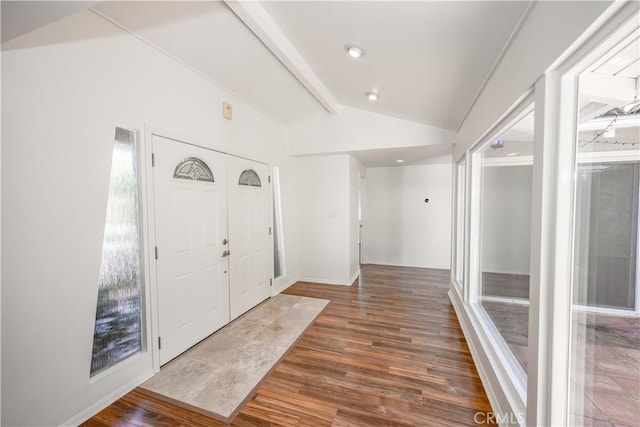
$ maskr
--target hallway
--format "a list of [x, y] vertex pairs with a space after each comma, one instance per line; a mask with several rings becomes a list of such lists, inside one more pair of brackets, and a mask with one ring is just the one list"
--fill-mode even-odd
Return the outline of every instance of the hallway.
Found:
[[[271, 374], [266, 378], [232, 423], [236, 426], [261, 425], [416, 425], [453, 426], [487, 424], [487, 414], [491, 409], [447, 293], [449, 289], [449, 271], [413, 268], [367, 265], [362, 267], [360, 279], [349, 287], [298, 282], [286, 290], [287, 294], [329, 299], [331, 303]], [[155, 399], [136, 389], [86, 422], [84, 426], [134, 425], [174, 426], [211, 426], [224, 424], [193, 412]]]

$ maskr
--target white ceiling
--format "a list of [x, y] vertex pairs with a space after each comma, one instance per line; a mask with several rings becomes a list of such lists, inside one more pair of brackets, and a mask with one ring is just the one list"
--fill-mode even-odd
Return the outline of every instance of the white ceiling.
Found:
[[[336, 1], [269, 1], [261, 3], [271, 17], [294, 45], [324, 84], [341, 104], [453, 130], [457, 129], [528, 5], [527, 1]], [[366, 50], [366, 57], [356, 60], [346, 54], [343, 46], [348, 43], [356, 43]], [[368, 90], [378, 90], [383, 98], [374, 104], [367, 100], [363, 93]]]
[[[518, 25], [530, 1], [263, 1], [252, 4], [211, 1], [107, 1], [94, 6], [95, 10], [162, 50], [281, 123], [292, 124], [316, 115], [335, 100], [343, 105], [449, 129], [457, 129]], [[395, 164], [397, 158], [415, 159], [416, 163], [439, 162], [450, 148], [437, 146], [397, 150], [380, 150], [352, 153], [367, 165], [376, 166]], [[34, 29], [43, 9], [23, 6], [30, 2], [15, 2], [19, 5], [10, 16], [22, 20], [14, 31], [17, 35]], [[73, 2], [49, 2], [48, 22], [96, 2], [79, 2], [72, 8], [65, 6]], [[357, 60], [349, 57], [344, 50], [345, 43], [357, 43], [367, 51], [366, 57]], [[366, 90], [378, 90], [383, 98], [373, 104], [363, 95]]]
[[294, 123], [318, 112], [323, 109], [310, 94], [235, 15], [222, 1], [152, 1], [148, 2], [106, 1], [93, 8], [186, 64], [271, 117], [284, 124]]
[[1, 5], [1, 11], [2, 19], [0, 27], [1, 29], [1, 40], [3, 43], [31, 31], [60, 19], [68, 15], [84, 9], [100, 2], [97, 1], [12, 1], [2, 0]]
[[[528, 6], [528, 1], [262, 1], [260, 10], [264, 27], [275, 26], [294, 47], [320, 82], [340, 104], [449, 129], [457, 129]], [[109, 1], [98, 5], [96, 9], [246, 100], [282, 123], [293, 123], [308, 117], [319, 108], [308, 92], [254, 34], [262, 35], [253, 27], [251, 32], [223, 2], [117, 2]], [[345, 43], [357, 43], [367, 51], [366, 57], [357, 60], [349, 57], [344, 50]], [[373, 104], [363, 95], [366, 90], [378, 90], [383, 97]]]
[[[385, 149], [380, 149], [356, 151], [350, 153], [365, 166], [370, 167], [407, 166], [414, 165], [450, 163], [452, 154], [452, 146], [448, 144], [433, 145], [401, 148]], [[405, 160], [398, 164], [397, 160]]]

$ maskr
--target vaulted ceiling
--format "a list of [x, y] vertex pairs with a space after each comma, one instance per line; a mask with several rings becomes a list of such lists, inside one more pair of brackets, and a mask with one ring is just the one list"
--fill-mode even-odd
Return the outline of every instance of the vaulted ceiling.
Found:
[[[457, 129], [528, 6], [527, 1], [375, 1], [353, 2], [320, 1], [288, 2], [271, 1], [263, 3], [263, 7], [293, 44], [340, 104], [453, 130]], [[365, 57], [354, 59], [346, 54], [344, 46], [350, 43], [356, 44], [365, 50]], [[364, 91], [377, 91], [382, 96], [379, 101], [371, 102], [364, 95]]]
[[[530, 1], [276, 1], [240, 2], [228, 1], [139, 1], [69, 2], [34, 2], [41, 7], [29, 7], [29, 2], [3, 2], [3, 41], [89, 6], [96, 12], [241, 98], [265, 114], [286, 125], [297, 123], [322, 114], [338, 114], [342, 105], [451, 130], [458, 128], [531, 7]], [[383, 164], [404, 153], [391, 152], [353, 153], [367, 163]], [[424, 150], [412, 157], [434, 158], [451, 148], [417, 147]], [[346, 53], [345, 44], [359, 45], [367, 54], [355, 60]], [[365, 95], [365, 91], [377, 91], [381, 97], [373, 103]], [[10, 31], [4, 31], [7, 21], [12, 23]]]
[[[265, 114], [287, 126], [321, 115], [340, 114], [341, 105], [450, 130], [458, 129], [531, 8], [531, 1], [339, 1], [110, 1], [2, 1], [2, 43], [68, 15], [90, 7], [97, 13], [242, 99]], [[636, 91], [628, 89], [639, 77], [638, 34], [634, 33], [620, 46], [592, 67], [581, 80], [581, 123], [617, 105], [624, 105]], [[409, 159], [405, 164], [440, 162], [450, 154], [450, 144], [422, 146], [354, 151], [353, 155], [369, 166], [393, 165], [397, 159]], [[531, 139], [533, 123], [531, 118], [509, 132], [512, 139]], [[351, 58], [344, 49], [346, 44], [355, 44], [366, 52], [362, 58]], [[380, 94], [380, 100], [371, 101], [364, 95], [369, 90]]]

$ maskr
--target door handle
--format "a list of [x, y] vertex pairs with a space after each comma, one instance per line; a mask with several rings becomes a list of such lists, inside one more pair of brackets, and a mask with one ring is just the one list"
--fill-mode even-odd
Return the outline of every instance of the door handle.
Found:
[[230, 255], [230, 251], [226, 250], [222, 253], [222, 257], [226, 257]]
[[223, 238], [222, 243], [224, 245], [228, 244], [229, 243], [227, 239], [225, 238]]

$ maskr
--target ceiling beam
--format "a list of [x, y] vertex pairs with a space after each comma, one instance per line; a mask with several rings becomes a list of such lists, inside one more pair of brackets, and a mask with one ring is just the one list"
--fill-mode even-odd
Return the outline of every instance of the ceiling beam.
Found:
[[337, 116], [340, 106], [333, 96], [316, 75], [298, 51], [276, 24], [258, 1], [246, 1], [224, 0], [226, 4], [238, 17], [291, 73], [329, 113]]

